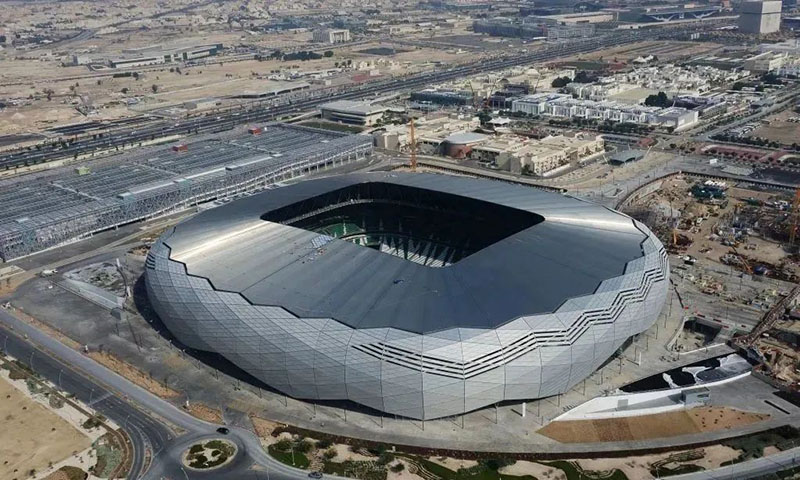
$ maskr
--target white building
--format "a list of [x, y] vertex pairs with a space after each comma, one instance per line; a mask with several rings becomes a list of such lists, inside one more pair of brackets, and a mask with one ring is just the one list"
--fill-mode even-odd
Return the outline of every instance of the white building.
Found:
[[345, 43], [351, 41], [350, 31], [345, 29], [318, 29], [313, 32], [313, 41], [319, 43], [326, 43], [330, 44]]
[[320, 106], [322, 118], [329, 120], [356, 125], [370, 126], [376, 123], [388, 109], [388, 107], [374, 105], [365, 101], [359, 101], [341, 100], [324, 104]]
[[166, 63], [164, 55], [154, 55], [152, 56], [148, 56], [129, 58], [112, 58], [108, 60], [108, 66], [114, 68], [125, 68], [138, 67], [162, 64]]
[[680, 128], [698, 122], [698, 112], [678, 107], [664, 109], [657, 107], [638, 105], [630, 105], [608, 101], [598, 101], [574, 99], [570, 94], [540, 93], [523, 97], [512, 102], [512, 112], [520, 112], [530, 115], [537, 115], [553, 117], [593, 119], [599, 121], [623, 122]]
[[766, 1], [746, 1], [741, 4], [738, 24], [740, 32], [754, 34], [766, 34], [776, 32], [780, 30], [782, 1], [778, 0], [768, 0]]
[[776, 53], [768, 51], [748, 58], [743, 63], [743, 68], [748, 71], [756, 73], [764, 73], [776, 70], [785, 64], [788, 58], [788, 53]]

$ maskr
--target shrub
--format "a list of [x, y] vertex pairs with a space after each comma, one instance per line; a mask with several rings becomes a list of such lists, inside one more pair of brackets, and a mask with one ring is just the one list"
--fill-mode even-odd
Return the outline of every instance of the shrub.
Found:
[[390, 467], [390, 471], [397, 473], [401, 472], [405, 469], [405, 465], [402, 463], [398, 462]]
[[325, 439], [321, 439], [316, 442], [316, 448], [323, 450], [328, 449], [332, 444], [331, 440]]
[[506, 466], [513, 465], [515, 462], [515, 460], [502, 458], [491, 458], [489, 459], [483, 459], [479, 461], [479, 464], [492, 471], [496, 471]]
[[286, 439], [282, 439], [275, 444], [274, 447], [276, 450], [284, 452], [289, 451], [292, 449], [293, 444], [290, 440]]
[[194, 468], [203, 468], [205, 467], [208, 460], [203, 454], [198, 454], [194, 459], [189, 465]]
[[387, 450], [387, 446], [384, 444], [380, 443], [373, 447], [368, 449], [368, 452], [373, 455], [378, 456], [382, 454]]
[[197, 444], [190, 447], [189, 452], [191, 454], [196, 454], [201, 452], [204, 451], [204, 447], [202, 445], [198, 444]]
[[335, 448], [330, 448], [325, 451], [323, 455], [326, 460], [331, 460], [337, 456], [337, 452]]
[[381, 465], [387, 465], [395, 459], [394, 455], [387, 451], [383, 451], [379, 456], [377, 460], [377, 463]]
[[313, 443], [309, 440], [305, 440], [299, 441], [301, 442], [296, 443], [294, 448], [296, 452], [305, 453], [310, 452], [314, 447], [314, 443]]

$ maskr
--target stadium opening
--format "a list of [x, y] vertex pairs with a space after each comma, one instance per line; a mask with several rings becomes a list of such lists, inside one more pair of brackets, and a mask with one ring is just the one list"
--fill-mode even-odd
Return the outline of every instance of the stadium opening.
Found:
[[356, 184], [310, 198], [267, 213], [262, 219], [319, 233], [328, 237], [341, 239], [431, 267], [440, 267], [450, 265], [493, 243], [539, 223], [544, 219], [537, 214], [467, 197], [462, 197], [439, 191], [431, 191], [411, 186], [380, 182]]

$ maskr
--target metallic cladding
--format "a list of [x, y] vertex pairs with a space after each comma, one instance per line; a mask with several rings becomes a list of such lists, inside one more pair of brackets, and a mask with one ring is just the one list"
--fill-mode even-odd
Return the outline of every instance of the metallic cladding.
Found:
[[[430, 419], [466, 412], [504, 400], [541, 398], [566, 391], [601, 365], [626, 339], [649, 328], [657, 318], [666, 296], [668, 265], [665, 249], [646, 227], [617, 212], [572, 198], [497, 182], [436, 175], [381, 173], [341, 176], [305, 182], [259, 194], [201, 214], [167, 232], [152, 248], [147, 260], [146, 284], [150, 301], [170, 331], [188, 347], [218, 352], [260, 380], [290, 395], [310, 399], [348, 399], [382, 411], [419, 419]], [[476, 198], [534, 212], [546, 218], [543, 222], [497, 242], [446, 268], [429, 268], [337, 239], [325, 245], [324, 254], [311, 246], [316, 233], [260, 220], [265, 212], [332, 189], [368, 181], [394, 182]]]

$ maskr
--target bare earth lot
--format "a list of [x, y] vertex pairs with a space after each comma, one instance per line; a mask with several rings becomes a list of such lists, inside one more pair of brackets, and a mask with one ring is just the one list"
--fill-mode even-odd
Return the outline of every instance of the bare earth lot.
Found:
[[729, 408], [711, 407], [701, 407], [688, 410], [630, 417], [587, 420], [554, 421], [537, 432], [564, 443], [603, 442], [641, 440], [705, 432], [742, 426], [768, 419], [769, 415], [745, 412]]
[[3, 427], [0, 431], [0, 457], [3, 461], [0, 465], [0, 478], [9, 480], [29, 478], [31, 470], [44, 471], [50, 462], [56, 463], [70, 456], [75, 452], [83, 451], [91, 445], [90, 439], [60, 417], [29, 398], [10, 384], [7, 380], [0, 378], [0, 416]]

